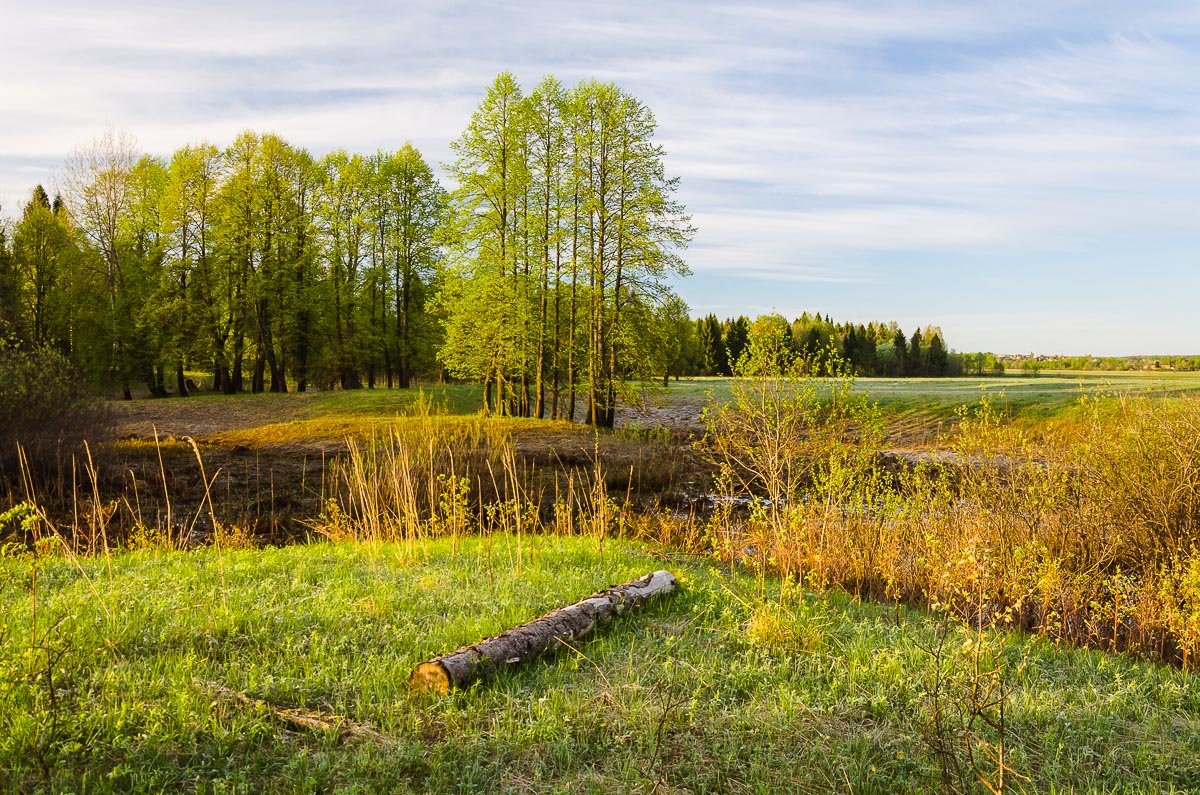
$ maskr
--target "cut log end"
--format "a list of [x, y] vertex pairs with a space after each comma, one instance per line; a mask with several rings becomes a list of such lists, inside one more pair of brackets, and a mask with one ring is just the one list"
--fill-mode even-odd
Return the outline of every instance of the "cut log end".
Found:
[[450, 677], [445, 668], [440, 662], [435, 660], [421, 663], [415, 668], [410, 676], [410, 688], [415, 691], [432, 693], [440, 695], [448, 694], [452, 685]]

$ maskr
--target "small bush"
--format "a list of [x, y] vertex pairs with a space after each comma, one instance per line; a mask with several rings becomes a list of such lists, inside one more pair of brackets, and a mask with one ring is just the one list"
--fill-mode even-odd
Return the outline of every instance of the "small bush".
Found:
[[84, 440], [99, 436], [105, 430], [105, 413], [101, 402], [91, 394], [66, 358], [50, 348], [24, 349], [0, 342], [0, 474], [12, 475], [20, 470], [18, 448], [23, 452], [30, 468], [38, 472], [52, 469], [79, 447]]

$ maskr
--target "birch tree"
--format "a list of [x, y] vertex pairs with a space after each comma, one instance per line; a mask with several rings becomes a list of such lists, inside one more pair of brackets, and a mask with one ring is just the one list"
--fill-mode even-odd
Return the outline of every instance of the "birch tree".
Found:
[[119, 386], [125, 399], [132, 399], [130, 350], [133, 327], [130, 289], [132, 280], [130, 249], [122, 247], [121, 232], [132, 206], [132, 174], [139, 155], [131, 135], [109, 129], [92, 143], [75, 151], [67, 161], [64, 171], [68, 205], [77, 224], [97, 255], [106, 294], [106, 316], [103, 320], [104, 346], [108, 351], [104, 379]]

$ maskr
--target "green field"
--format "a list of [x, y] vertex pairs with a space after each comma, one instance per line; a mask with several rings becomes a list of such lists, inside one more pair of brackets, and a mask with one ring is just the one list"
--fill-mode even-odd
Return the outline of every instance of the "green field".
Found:
[[[775, 579], [726, 574], [699, 559], [660, 556], [645, 548], [593, 539], [486, 537], [407, 544], [324, 544], [252, 551], [140, 552], [99, 559], [0, 560], [0, 776], [6, 789], [71, 791], [484, 792], [925, 792], [937, 786], [942, 755], [930, 741], [931, 689], [936, 671], [950, 678], [965, 665], [962, 630], [954, 630], [940, 664], [932, 657], [940, 621], [928, 614], [785, 589]], [[1157, 792], [1200, 788], [1200, 692], [1193, 677], [1167, 668], [1011, 635], [993, 641], [1000, 657], [1025, 660], [1011, 681], [1005, 748], [1018, 790]], [[665, 566], [679, 574], [682, 591], [559, 654], [447, 698], [411, 694], [405, 680], [414, 663], [580, 598], [594, 589]], [[304, 731], [280, 721], [268, 706], [306, 709], [330, 728]]]
[[[1037, 376], [1017, 375], [947, 378], [859, 378], [854, 380], [854, 390], [875, 400], [887, 411], [922, 411], [945, 414], [960, 406], [978, 402], [985, 394], [1017, 414], [1052, 415], [1077, 402], [1081, 397], [1102, 394], [1127, 393], [1166, 396], [1200, 393], [1200, 372], [1085, 372], [1047, 371]], [[728, 398], [730, 378], [694, 378], [672, 381], [666, 393], [667, 399], [704, 400], [711, 397], [719, 401]]]
[[[475, 384], [427, 384], [411, 390], [385, 389], [225, 396], [206, 392], [184, 400], [143, 400], [110, 403], [121, 435], [151, 436], [156, 428], [161, 435], [219, 435], [215, 438], [235, 444], [245, 442], [247, 435], [277, 442], [309, 438], [334, 441], [375, 428], [397, 416], [414, 410], [414, 403], [424, 401], [438, 413], [469, 414], [479, 411], [483, 391]], [[1014, 375], [982, 378], [859, 378], [854, 383], [854, 390], [878, 401], [886, 413], [902, 416], [950, 417], [958, 407], [975, 403], [986, 395], [1012, 414], [1036, 418], [1060, 414], [1086, 395], [1129, 393], [1167, 396], [1200, 393], [1200, 373], [1129, 372], [1045, 373], [1036, 377]], [[634, 407], [634, 417], [618, 413], [618, 423], [699, 425], [699, 407], [708, 400], [726, 401], [733, 378], [693, 378], [673, 381], [664, 390], [658, 382], [647, 384], [647, 414]]]
[[[1085, 394], [1121, 392], [1174, 394], [1200, 391], [1200, 372], [1171, 373], [1138, 371], [1124, 372], [1087, 372], [1047, 371], [1037, 376], [1016, 375], [944, 378], [857, 378], [854, 382], [855, 389], [883, 402], [916, 400], [962, 402], [971, 402], [984, 393], [1007, 395], [1011, 400], [1023, 403], [1071, 401]], [[727, 393], [727, 384], [733, 379], [721, 378], [692, 378], [672, 381], [667, 393], [690, 398], [704, 398], [711, 391], [718, 399]]]

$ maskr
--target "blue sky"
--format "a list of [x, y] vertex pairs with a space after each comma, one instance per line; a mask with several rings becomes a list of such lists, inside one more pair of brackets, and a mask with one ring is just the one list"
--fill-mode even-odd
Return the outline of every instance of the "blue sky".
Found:
[[241, 129], [272, 130], [318, 154], [337, 147], [366, 152], [412, 142], [434, 162], [444, 162], [484, 88], [499, 70], [511, 69], [528, 88], [547, 72], [568, 83], [586, 77], [615, 80], [649, 104], [659, 120], [659, 137], [699, 232], [686, 258], [695, 274], [678, 287], [698, 314], [822, 311], [846, 320], [895, 319], [907, 329], [938, 322], [956, 349], [1109, 354], [1200, 352], [1200, 5], [1192, 3], [902, 2], [848, 3], [561, 2], [479, 3], [158, 2], [57, 0], [43, 5], [5, 0], [0, 29], [0, 206], [12, 217], [38, 181], [50, 183], [68, 153], [112, 125], [130, 131], [147, 151], [163, 155], [188, 142], [226, 143]]

